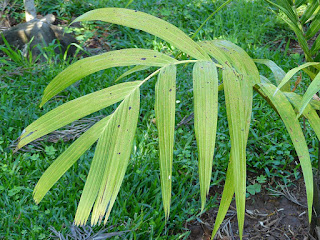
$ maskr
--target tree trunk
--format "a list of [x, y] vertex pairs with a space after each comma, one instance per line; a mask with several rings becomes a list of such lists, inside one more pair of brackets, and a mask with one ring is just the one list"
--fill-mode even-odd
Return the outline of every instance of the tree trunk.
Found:
[[34, 2], [34, 0], [24, 0], [25, 12], [26, 20], [27, 22], [36, 18], [36, 10]]

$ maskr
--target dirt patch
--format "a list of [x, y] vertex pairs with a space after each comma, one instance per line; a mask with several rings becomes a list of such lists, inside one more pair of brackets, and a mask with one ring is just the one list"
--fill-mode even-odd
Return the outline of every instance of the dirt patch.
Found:
[[[276, 191], [276, 187], [270, 188], [264, 186], [261, 192], [257, 195], [250, 196], [246, 202], [246, 214], [244, 228], [243, 239], [252, 239], [283, 240], [281, 239], [301, 240], [308, 239], [309, 226], [308, 222], [307, 203], [305, 188], [303, 180], [299, 180], [290, 187], [282, 186], [278, 186]], [[213, 225], [218, 209], [212, 209], [205, 213], [197, 220], [188, 223], [187, 227], [191, 232], [189, 238], [191, 240], [203, 240], [210, 239]], [[215, 239], [229, 240], [230, 239], [239, 239], [235, 203], [233, 202], [221, 227]]]

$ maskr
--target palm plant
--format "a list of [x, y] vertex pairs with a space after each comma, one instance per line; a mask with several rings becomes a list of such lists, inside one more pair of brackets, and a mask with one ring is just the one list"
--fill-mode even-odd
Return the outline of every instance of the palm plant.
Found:
[[[311, 99], [312, 93], [318, 90], [319, 86], [311, 85], [303, 99], [297, 94], [289, 92], [287, 83], [296, 72], [304, 68], [319, 63], [309, 63], [293, 69], [286, 73], [273, 62], [269, 60], [254, 60], [241, 48], [230, 42], [222, 40], [195, 42], [179, 29], [165, 21], [142, 12], [118, 8], [105, 8], [89, 11], [74, 21], [91, 21], [98, 20], [142, 30], [163, 39], [189, 56], [188, 60], [180, 60], [156, 51], [143, 49], [122, 49], [83, 59], [69, 66], [54, 78], [45, 89], [41, 104], [42, 106], [55, 95], [77, 81], [90, 74], [104, 69], [121, 66], [136, 66], [124, 75], [154, 66], [159, 68], [143, 80], [120, 83], [68, 102], [50, 111], [28, 126], [21, 134], [18, 148], [21, 148], [32, 141], [76, 120], [121, 101], [116, 110], [93, 126], [73, 143], [70, 147], [57, 158], [41, 177], [34, 190], [34, 199], [38, 204], [54, 184], [77, 160], [87, 149], [97, 141], [96, 149], [74, 220], [76, 225], [85, 225], [91, 213], [91, 224], [106, 223], [120, 188], [129, 160], [139, 114], [140, 87], [157, 74], [158, 79], [155, 88], [155, 111], [159, 142], [159, 156], [162, 196], [165, 216], [168, 220], [170, 210], [175, 118], [175, 106], [177, 65], [193, 63], [193, 83], [195, 130], [198, 150], [201, 205], [203, 211], [206, 201], [206, 197], [209, 191], [217, 127], [218, 105], [218, 91], [224, 91], [231, 145], [226, 181], [212, 237], [216, 233], [235, 194], [240, 237], [242, 237], [245, 209], [246, 187], [246, 148], [252, 111], [253, 91], [257, 91], [272, 106], [282, 119], [288, 131], [300, 161], [306, 185], [309, 219], [311, 215], [313, 196], [312, 168], [308, 148], [295, 111], [290, 102], [309, 120], [316, 133], [320, 138], [320, 120], [314, 109], [319, 109], [319, 105]], [[255, 62], [269, 67], [273, 72], [277, 81], [276, 86], [264, 76], [260, 76]], [[313, 82], [320, 82], [319, 75]]]

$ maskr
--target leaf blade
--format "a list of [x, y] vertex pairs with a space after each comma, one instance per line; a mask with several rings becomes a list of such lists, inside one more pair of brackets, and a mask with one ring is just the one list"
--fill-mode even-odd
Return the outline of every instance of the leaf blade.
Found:
[[175, 112], [176, 90], [176, 66], [170, 65], [160, 71], [156, 85], [155, 90], [155, 109], [156, 123], [158, 131], [159, 141], [159, 155], [160, 171], [161, 189], [164, 209], [166, 220], [169, 216], [170, 210], [171, 195], [172, 187], [172, 169], [173, 155], [174, 141], [175, 119]]
[[311, 100], [314, 95], [320, 90], [320, 74], [319, 72], [308, 87], [304, 95], [303, 96], [300, 106], [300, 108], [299, 113], [297, 117], [299, 117], [303, 112], [308, 104]]
[[59, 128], [64, 126], [73, 121], [90, 114], [101, 109], [111, 105], [120, 101], [130, 94], [132, 90], [138, 87], [141, 83], [141, 81], [131, 82], [123, 83], [98, 91], [68, 102], [52, 110], [41, 117], [29, 125], [20, 136], [20, 140], [18, 144], [18, 148], [22, 147], [36, 139], [45, 135]]
[[109, 120], [110, 116], [107, 116], [94, 125], [88, 130], [84, 133], [53, 162], [49, 167], [43, 174], [36, 185], [33, 192], [33, 197], [36, 203], [38, 203], [42, 200], [45, 195], [51, 188], [61, 177], [79, 158], [82, 154], [90, 148], [99, 137], [102, 130]]
[[213, 160], [217, 128], [218, 106], [218, 75], [216, 65], [212, 62], [198, 62], [194, 64], [193, 73], [194, 110], [194, 122], [199, 158], [198, 162], [199, 168], [200, 187], [201, 199], [201, 211], [205, 208], [206, 197], [209, 192], [212, 170], [212, 164]]
[[98, 20], [112, 23], [125, 26], [132, 28], [141, 30], [149, 33], [163, 39], [179, 49], [184, 52], [197, 59], [210, 60], [209, 56], [205, 53], [201, 47], [182, 31], [178, 28], [167, 22], [163, 20], [145, 13], [133, 10], [128, 9], [116, 8], [103, 8], [90, 11], [75, 19], [75, 21], [89, 21]]
[[310, 66], [317, 65], [319, 65], [320, 63], [314, 62], [309, 62], [307, 63], [301, 65], [301, 66], [294, 68], [287, 72], [285, 76], [282, 80], [280, 84], [278, 86], [276, 91], [275, 92], [275, 93], [285, 85], [293, 76], [295, 74], [300, 70]]
[[44, 93], [40, 107], [44, 105], [48, 100], [67, 87], [84, 77], [101, 70], [114, 67], [135, 65], [156, 66], [162, 67], [163, 66], [172, 63], [177, 62], [177, 60], [169, 56], [153, 50], [141, 49], [124, 49], [112, 51], [91, 57], [85, 58], [80, 60], [69, 66], [64, 70], [57, 75], [49, 84], [44, 91]]
[[263, 92], [269, 99], [272, 103], [276, 109], [284, 123], [291, 138], [299, 159], [303, 173], [304, 178], [306, 186], [307, 197], [308, 201], [308, 211], [309, 221], [311, 221], [312, 210], [313, 194], [313, 179], [312, 168], [309, 153], [302, 130], [290, 103], [281, 91], [278, 92], [278, 94], [274, 95], [274, 92], [276, 88], [275, 86], [269, 83], [260, 83], [258, 85]]
[[136, 88], [120, 105], [110, 119], [108, 124], [101, 138], [102, 140], [104, 149], [102, 154], [97, 156], [107, 163], [103, 175], [102, 181], [92, 212], [91, 224], [94, 225], [102, 221], [103, 216], [105, 216], [104, 224], [106, 224], [124, 177], [126, 169], [128, 165], [137, 124], [139, 114], [140, 96], [139, 88]]
[[249, 127], [247, 123], [245, 113], [246, 115], [246, 105], [244, 97], [242, 96], [243, 92], [240, 82], [237, 75], [233, 72], [231, 68], [225, 68], [223, 75], [224, 89], [226, 102], [227, 114], [228, 123], [231, 142], [231, 152], [233, 163], [233, 171], [235, 187], [235, 195], [237, 210], [237, 214], [240, 238], [242, 238], [244, 222], [245, 212], [246, 184], [246, 156], [247, 130]]

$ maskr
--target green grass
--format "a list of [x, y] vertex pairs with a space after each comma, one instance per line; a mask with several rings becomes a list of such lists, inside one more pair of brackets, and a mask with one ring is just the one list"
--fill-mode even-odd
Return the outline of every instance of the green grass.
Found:
[[[98, 72], [82, 80], [78, 87], [71, 87], [59, 95], [64, 97], [46, 104], [42, 110], [38, 108], [43, 90], [52, 78], [68, 65], [49, 55], [50, 59], [49, 64], [25, 64], [20, 61], [4, 57], [0, 58], [0, 199], [0, 239], [48, 239], [50, 232], [47, 227], [52, 226], [62, 233], [66, 233], [72, 222], [93, 154], [93, 148], [78, 161], [54, 186], [37, 207], [32, 199], [32, 191], [40, 176], [50, 164], [70, 143], [61, 142], [54, 144], [44, 142], [45, 151], [35, 151], [13, 154], [9, 147], [14, 139], [18, 138], [21, 132], [26, 126], [46, 112], [66, 101], [111, 85], [114, 81], [126, 68], [120, 68]], [[152, 122], [154, 115], [154, 80], [142, 88], [140, 117], [130, 164], [108, 224], [118, 226], [112, 231], [129, 230], [124, 239], [186, 239], [189, 233], [185, 227], [185, 223], [196, 218], [200, 212], [200, 201], [198, 176], [196, 143], [192, 125], [184, 125], [177, 129], [175, 139], [172, 206], [169, 220], [165, 222], [161, 200], [156, 126]], [[243, 48], [254, 58], [269, 58], [287, 70], [303, 62], [302, 56], [286, 56], [272, 43], [276, 38], [283, 39], [291, 36], [263, 1], [244, 1], [238, 0], [232, 2], [205, 25], [195, 39], [207, 39], [223, 38], [232, 41]], [[280, 119], [261, 97], [255, 95], [254, 100], [252, 122], [248, 144], [248, 175], [257, 177], [261, 175], [286, 182], [293, 176], [297, 178], [302, 177], [298, 165], [292, 167], [296, 156], [289, 137]], [[223, 1], [186, 0], [170, 1], [134, 1], [129, 7], [155, 15], [169, 21], [182, 29], [191, 36], [201, 24]], [[107, 40], [113, 49], [140, 47], [154, 49], [176, 55], [177, 51], [162, 41], [142, 32], [123, 27], [98, 23], [111, 33]], [[62, 1], [38, 0], [38, 10], [44, 14], [53, 13], [68, 20], [96, 7], [123, 7], [128, 1], [117, 1], [113, 6], [113, 1], [92, 1], [83, 4], [79, 1]], [[223, 95], [220, 96], [218, 131], [212, 179], [212, 187], [222, 184], [225, 176], [230, 147]], [[191, 114], [193, 98], [192, 93], [191, 66], [187, 66], [185, 70], [179, 72], [177, 88], [176, 123], [180, 122], [182, 118]], [[317, 143], [313, 133], [306, 127], [306, 133], [312, 159], [315, 160]], [[218, 203], [215, 196], [209, 196], [205, 210], [215, 207]], [[147, 72], [134, 74], [125, 80], [141, 79], [149, 73]], [[82, 34], [97, 29], [91, 24], [85, 24]], [[268, 76], [270, 72], [261, 66], [261, 72]], [[103, 114], [111, 113], [112, 108], [98, 113]]]

